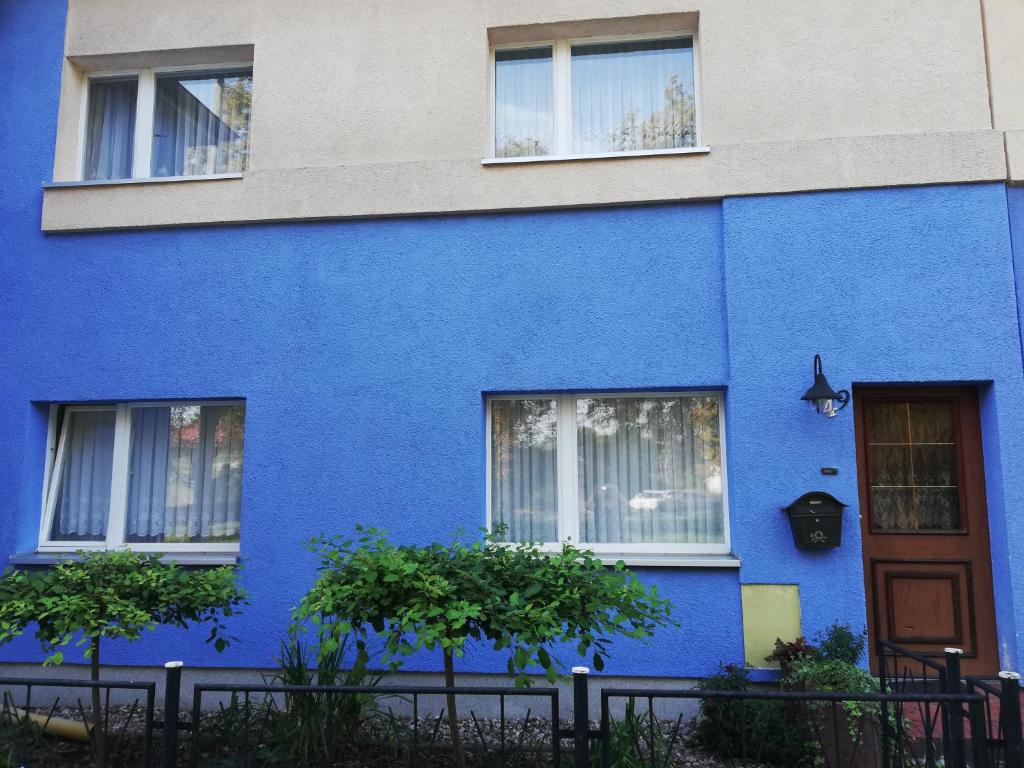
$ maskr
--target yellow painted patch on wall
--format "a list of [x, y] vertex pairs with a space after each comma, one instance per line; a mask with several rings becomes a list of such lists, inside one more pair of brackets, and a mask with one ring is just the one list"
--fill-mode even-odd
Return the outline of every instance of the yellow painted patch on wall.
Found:
[[742, 584], [741, 591], [745, 656], [746, 663], [752, 667], [765, 668], [779, 666], [763, 660], [772, 652], [777, 637], [790, 642], [801, 636], [800, 598], [798, 585], [774, 584]]

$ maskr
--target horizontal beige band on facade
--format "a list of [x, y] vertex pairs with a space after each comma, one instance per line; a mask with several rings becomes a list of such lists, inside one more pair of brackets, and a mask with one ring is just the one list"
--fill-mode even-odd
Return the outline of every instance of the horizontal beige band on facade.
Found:
[[133, 184], [50, 187], [44, 190], [42, 230], [52, 232], [235, 223], [402, 216], [568, 208], [715, 199], [732, 196], [896, 186], [1002, 181], [1007, 175], [1003, 133], [994, 129], [968, 131], [844, 137], [763, 143], [716, 144], [710, 153], [603, 159], [577, 163], [517, 163], [484, 167], [478, 154], [459, 158], [298, 168], [253, 166], [241, 180], [225, 181], [197, 179], [186, 183]]

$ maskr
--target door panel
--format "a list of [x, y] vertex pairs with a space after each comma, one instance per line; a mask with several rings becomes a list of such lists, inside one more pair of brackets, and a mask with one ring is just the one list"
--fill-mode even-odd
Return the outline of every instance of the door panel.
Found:
[[[864, 564], [870, 637], [889, 640], [921, 654], [940, 656], [945, 646], [964, 649], [962, 667], [967, 674], [995, 674], [997, 661], [987, 512], [977, 395], [973, 388], [932, 387], [928, 388], [864, 388], [854, 391]], [[870, 643], [873, 669], [875, 643]]]

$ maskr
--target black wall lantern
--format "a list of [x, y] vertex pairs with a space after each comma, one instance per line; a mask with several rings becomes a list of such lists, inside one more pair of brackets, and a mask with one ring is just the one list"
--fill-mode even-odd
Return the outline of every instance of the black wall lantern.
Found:
[[836, 547], [841, 545], [842, 517], [845, 505], [829, 494], [821, 491], [815, 491], [804, 494], [783, 510], [789, 517], [795, 547], [802, 549], [820, 549]]
[[[801, 399], [809, 402], [816, 411], [830, 417], [834, 417], [838, 411], [845, 407], [850, 402], [850, 393], [846, 390], [834, 391], [828, 382], [824, 374], [820, 355], [816, 354], [814, 358], [814, 383], [805, 393]], [[839, 406], [835, 407], [838, 401]]]

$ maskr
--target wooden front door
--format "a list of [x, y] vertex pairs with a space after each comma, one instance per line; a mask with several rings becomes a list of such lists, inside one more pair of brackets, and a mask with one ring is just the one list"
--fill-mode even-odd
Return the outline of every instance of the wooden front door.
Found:
[[[972, 388], [934, 387], [926, 388], [861, 388], [854, 393], [864, 568], [870, 639], [887, 639], [914, 652], [940, 656], [945, 647], [963, 648], [962, 667], [966, 674], [994, 675], [998, 670], [987, 511], [977, 392]], [[871, 642], [871, 664], [875, 668], [875, 642]]]

